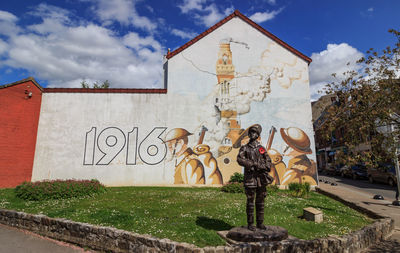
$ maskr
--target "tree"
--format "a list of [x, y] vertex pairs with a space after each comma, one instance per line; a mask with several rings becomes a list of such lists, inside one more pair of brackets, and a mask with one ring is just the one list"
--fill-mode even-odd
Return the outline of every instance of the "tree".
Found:
[[[97, 88], [106, 89], [110, 87], [110, 84], [108, 80], [106, 80], [102, 83], [100, 85], [97, 81], [92, 84], [92, 88]], [[91, 88], [89, 83], [88, 83], [84, 80], [82, 80], [81, 83], [82, 88]]]
[[[398, 145], [398, 139], [400, 131], [400, 32], [392, 29], [388, 31], [395, 36], [396, 40], [394, 47], [387, 47], [379, 53], [372, 48], [366, 52], [366, 57], [361, 58], [358, 62], [363, 67], [358, 71], [349, 71], [344, 73], [344, 79], [338, 79], [336, 74], [332, 75], [337, 78], [334, 82], [327, 84], [322, 92], [336, 95], [336, 102], [325, 109], [324, 121], [319, 130], [322, 134], [322, 138], [326, 140], [331, 139], [332, 132], [337, 131], [337, 129], [343, 128], [342, 134], [344, 144], [347, 148], [347, 152], [339, 152], [338, 157], [340, 163], [353, 164], [360, 162], [364, 162], [367, 166], [377, 166], [378, 163], [386, 162], [390, 160], [394, 157], [395, 145]], [[361, 152], [358, 147], [366, 142], [371, 148]]]

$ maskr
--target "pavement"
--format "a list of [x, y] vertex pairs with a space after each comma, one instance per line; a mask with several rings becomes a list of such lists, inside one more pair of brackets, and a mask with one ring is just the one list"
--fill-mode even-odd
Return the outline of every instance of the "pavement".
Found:
[[83, 249], [73, 245], [61, 242], [44, 237], [38, 235], [27, 231], [18, 229], [0, 224], [0, 253], [48, 253], [79, 253], [88, 252]]
[[[373, 199], [374, 194], [363, 191], [361, 191], [351, 188], [349, 188], [337, 182], [337, 186], [332, 186], [331, 184], [327, 184], [323, 182], [319, 182], [319, 188], [323, 190], [331, 193], [338, 196], [346, 201], [351, 202], [385, 217], [390, 217], [394, 220], [395, 224], [395, 228], [391, 236], [387, 240], [383, 242], [373, 246], [363, 252], [369, 253], [376, 252], [400, 252], [400, 206], [393, 206], [392, 203], [395, 199], [386, 198], [385, 200], [379, 200]], [[330, 182], [336, 181], [331, 179], [326, 179]], [[320, 181], [322, 179], [324, 182], [324, 177], [320, 177]]]

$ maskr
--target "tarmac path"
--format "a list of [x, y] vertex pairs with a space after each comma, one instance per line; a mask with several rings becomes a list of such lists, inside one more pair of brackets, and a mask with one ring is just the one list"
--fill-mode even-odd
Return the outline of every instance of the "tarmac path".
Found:
[[76, 246], [54, 240], [40, 236], [36, 234], [22, 230], [10, 227], [0, 224], [0, 253], [75, 253], [90, 252]]
[[[355, 180], [349, 181], [329, 176], [319, 176], [320, 181], [319, 186], [321, 189], [336, 195], [347, 201], [355, 203], [360, 206], [370, 210], [382, 216], [391, 217], [395, 222], [395, 228], [390, 238], [363, 251], [363, 253], [380, 253], [386, 252], [391, 253], [400, 252], [400, 206], [393, 206], [392, 203], [395, 197], [390, 187], [388, 191], [386, 186], [381, 186], [373, 184], [369, 186], [365, 184], [371, 184]], [[384, 196], [386, 200], [376, 200], [372, 198], [376, 194], [380, 194]], [[326, 181], [338, 184], [333, 186], [333, 185], [324, 182]], [[378, 193], [380, 188], [383, 188], [383, 192]]]
[[341, 185], [341, 186], [349, 188], [353, 190], [356, 190], [362, 193], [368, 194], [368, 196], [371, 194], [376, 195], [374, 194], [379, 194], [383, 196], [386, 200], [393, 201], [395, 198], [395, 190], [397, 189], [386, 184], [378, 183], [370, 183], [368, 180], [364, 179], [360, 179], [354, 180], [349, 178], [345, 178], [338, 176], [331, 176], [321, 175], [320, 174], [319, 179], [326, 179], [331, 182], [335, 182]]

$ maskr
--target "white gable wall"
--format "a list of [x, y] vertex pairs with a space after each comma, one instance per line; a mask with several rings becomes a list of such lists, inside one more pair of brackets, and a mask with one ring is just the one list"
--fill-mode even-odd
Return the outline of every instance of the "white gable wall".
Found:
[[[178, 54], [168, 60], [168, 94], [68, 93], [44, 93], [42, 103], [32, 180], [80, 178], [90, 179], [95, 178], [108, 185], [169, 185], [177, 182], [176, 171], [183, 156], [167, 161], [172, 154], [167, 145], [155, 136], [150, 136], [138, 152], [132, 151], [136, 142], [132, 141], [133, 133], [128, 144], [128, 133], [137, 127], [138, 135], [137, 148], [152, 130], [162, 132], [161, 138], [165, 140], [166, 134], [176, 128], [182, 128], [193, 134], [188, 137], [188, 146], [195, 151], [202, 125], [207, 128], [203, 142], [210, 150], [206, 159], [201, 155], [195, 158], [208, 176], [210, 170], [217, 168], [221, 173], [225, 182], [231, 172], [223, 162], [220, 147], [230, 130], [229, 120], [221, 116], [222, 105], [215, 105], [216, 99], [230, 101], [224, 105], [237, 113], [237, 119], [241, 129], [245, 129], [255, 122], [263, 126], [261, 141], [265, 146], [269, 130], [273, 125], [278, 131], [275, 136], [272, 147], [280, 152], [287, 144], [280, 134], [280, 128], [295, 127], [302, 130], [310, 139], [312, 154], [307, 154], [308, 160], [315, 161], [307, 62], [295, 55], [237, 17], [226, 23]], [[229, 94], [221, 97], [221, 91], [217, 81], [216, 68], [221, 40], [232, 38], [230, 45], [235, 73], [231, 83]], [[112, 155], [121, 143], [121, 152], [106, 165], [96, 165], [104, 154], [98, 149], [107, 149]], [[88, 153], [92, 154], [92, 132], [86, 135], [95, 126], [96, 134], [93, 165], [84, 165], [84, 159], [88, 160]], [[290, 160], [294, 158], [284, 156], [280, 169], [289, 170]], [[127, 164], [127, 150], [130, 146], [130, 161], [136, 156], [136, 164]], [[106, 134], [98, 138], [101, 131], [111, 127]], [[160, 152], [167, 157], [158, 163]], [[154, 157], [146, 153], [148, 147], [153, 154], [158, 153]], [[217, 165], [210, 164], [204, 161], [217, 161]], [[229, 156], [231, 161], [235, 158], [233, 151]], [[154, 158], [157, 164], [148, 164]], [[116, 137], [119, 142], [113, 146]], [[206, 184], [212, 182], [206, 178]], [[312, 175], [316, 182], [316, 174]], [[116, 134], [121, 136], [111, 137]], [[151, 141], [155, 143], [153, 148]]]

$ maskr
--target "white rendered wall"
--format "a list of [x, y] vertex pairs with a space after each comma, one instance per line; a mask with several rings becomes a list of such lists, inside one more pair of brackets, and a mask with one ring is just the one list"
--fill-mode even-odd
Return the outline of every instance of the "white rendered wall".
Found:
[[[151, 143], [143, 143], [142, 151], [130, 152], [130, 160], [136, 155], [136, 164], [127, 164], [127, 147], [133, 148], [136, 142], [128, 141], [128, 133], [137, 127], [138, 136], [137, 147], [152, 130], [162, 132], [160, 139], [165, 140], [166, 134], [177, 128], [182, 128], [193, 134], [188, 137], [188, 147], [194, 149], [199, 139], [199, 134], [203, 126], [207, 128], [203, 143], [209, 147], [212, 155], [218, 162], [218, 168], [226, 181], [232, 171], [222, 161], [222, 157], [218, 151], [229, 130], [228, 122], [219, 114], [215, 99], [219, 96], [220, 88], [217, 83], [216, 66], [221, 42], [230, 44], [235, 74], [229, 96], [230, 102], [223, 105], [238, 113], [237, 120], [243, 130], [256, 123], [263, 127], [261, 143], [266, 144], [269, 129], [273, 126], [278, 130], [271, 147], [282, 153], [287, 144], [280, 135], [280, 129], [294, 128], [301, 129], [309, 137], [312, 154], [307, 154], [308, 160], [315, 161], [315, 151], [311, 119], [312, 115], [311, 110], [307, 62], [295, 55], [243, 21], [239, 18], [234, 18], [199, 41], [168, 60], [167, 94], [65, 93], [44, 93], [42, 103], [32, 181], [47, 179], [90, 179], [95, 178], [108, 185], [164, 185], [173, 184], [176, 162], [163, 160], [159, 162], [159, 157], [155, 156], [157, 164], [149, 164], [150, 156], [141, 159], [140, 153], [144, 154], [145, 145], [151, 146]], [[126, 141], [120, 153], [107, 165], [97, 165], [102, 156], [97, 145], [98, 141], [105, 142], [104, 138], [97, 139], [101, 131], [110, 127], [119, 134], [119, 128], [125, 137], [117, 137]], [[88, 148], [89, 143], [93, 146], [90, 129], [96, 127], [96, 134], [93, 165], [84, 165], [84, 159], [88, 160], [88, 153], [92, 154], [93, 148]], [[171, 156], [166, 144], [150, 135], [151, 140], [158, 147], [158, 151], [167, 157]], [[281, 166], [285, 171], [289, 170], [290, 157], [284, 156]], [[109, 144], [113, 144], [114, 137], [110, 137]], [[157, 153], [157, 148], [149, 152]], [[110, 129], [107, 136], [113, 134]], [[204, 161], [199, 158], [205, 167]]]

